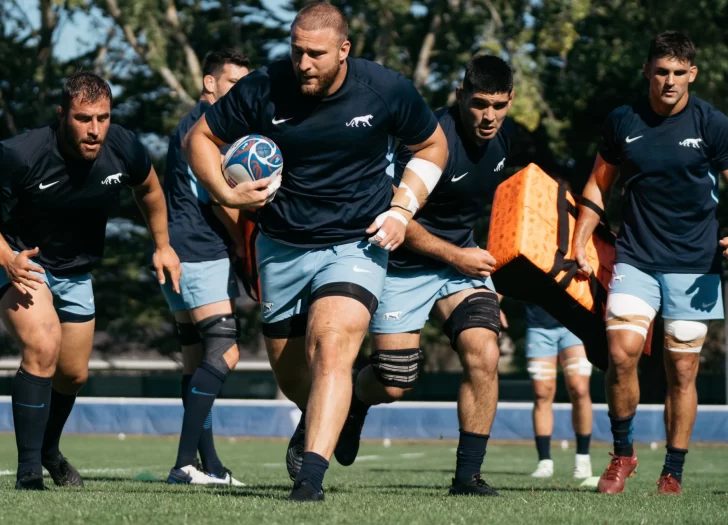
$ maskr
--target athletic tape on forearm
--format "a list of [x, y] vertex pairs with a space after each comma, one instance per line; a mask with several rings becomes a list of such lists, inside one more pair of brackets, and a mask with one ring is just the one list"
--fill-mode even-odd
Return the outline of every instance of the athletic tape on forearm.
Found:
[[442, 174], [442, 170], [435, 164], [429, 161], [415, 157], [413, 157], [407, 164], [399, 187], [391, 203], [394, 207], [400, 207], [409, 211], [413, 214], [423, 205], [429, 195], [434, 189]]

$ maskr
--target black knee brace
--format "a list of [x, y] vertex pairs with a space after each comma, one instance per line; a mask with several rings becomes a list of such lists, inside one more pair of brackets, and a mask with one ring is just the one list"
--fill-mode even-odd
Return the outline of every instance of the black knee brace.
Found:
[[466, 297], [454, 310], [443, 326], [443, 330], [450, 340], [452, 348], [456, 350], [456, 342], [459, 335], [466, 329], [479, 327], [491, 330], [498, 335], [500, 331], [500, 309], [498, 299], [495, 293], [491, 292], [479, 292]]
[[200, 335], [193, 323], [184, 323], [176, 322], [177, 337], [181, 346], [191, 346], [202, 342]]
[[206, 365], [208, 369], [211, 369], [219, 373], [224, 377], [228, 374], [229, 370], [228, 366], [223, 356], [233, 345], [237, 344], [237, 340], [240, 334], [237, 318], [230, 314], [225, 315], [215, 315], [202, 320], [195, 325], [200, 335], [204, 350], [204, 354], [201, 365]]
[[424, 361], [424, 357], [422, 351], [418, 348], [413, 349], [395, 350], [382, 350], [373, 352], [370, 358], [370, 363], [376, 377], [384, 386], [388, 386], [402, 388], [412, 388], [417, 381], [421, 367]]

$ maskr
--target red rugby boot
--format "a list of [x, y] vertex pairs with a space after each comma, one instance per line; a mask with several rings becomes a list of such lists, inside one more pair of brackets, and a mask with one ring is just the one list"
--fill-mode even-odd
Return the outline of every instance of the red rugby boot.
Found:
[[624, 492], [625, 481], [628, 477], [632, 477], [637, 468], [638, 462], [635, 451], [631, 457], [617, 456], [611, 452], [612, 460], [602, 475], [598, 483], [597, 489], [597, 493], [616, 494]]

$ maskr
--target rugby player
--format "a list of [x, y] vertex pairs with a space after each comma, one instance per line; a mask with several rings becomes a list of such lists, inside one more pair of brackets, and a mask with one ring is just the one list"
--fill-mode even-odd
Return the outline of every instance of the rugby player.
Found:
[[[323, 500], [322, 481], [349, 409], [352, 386], [352, 366], [382, 292], [389, 252], [402, 244], [408, 222], [425, 201], [439, 179], [447, 159], [447, 142], [431, 110], [406, 78], [373, 62], [349, 57], [348, 23], [340, 10], [326, 3], [313, 3], [299, 11], [291, 26], [291, 57], [274, 63], [243, 78], [232, 90], [201, 117], [185, 138], [185, 155], [196, 177], [221, 204], [231, 207], [261, 207], [260, 234], [257, 240], [263, 327], [269, 357], [281, 390], [305, 412], [304, 453], [289, 499], [294, 500]], [[243, 183], [231, 190], [221, 173], [218, 148], [252, 132], [270, 137], [281, 149], [284, 162], [283, 182], [268, 205], [270, 179]], [[395, 136], [414, 153], [402, 177], [403, 185], [393, 194], [391, 178], [386, 175], [389, 136]]]
[[[728, 247], [728, 237], [719, 241], [716, 211], [718, 200], [718, 174], [728, 179], [728, 119], [712, 106], [688, 92], [699, 70], [695, 64], [696, 49], [692, 41], [680, 32], [662, 32], [651, 41], [643, 72], [649, 83], [649, 95], [634, 104], [620, 107], [609, 114], [603, 129], [602, 144], [583, 195], [603, 209], [610, 189], [621, 172], [623, 179], [623, 225], [616, 243], [616, 259], [607, 302], [607, 323], [610, 363], [605, 379], [614, 445], [612, 460], [601, 477], [597, 489], [600, 493], [621, 493], [638, 464], [632, 441], [633, 421], [639, 400], [638, 363], [650, 323], [661, 306], [664, 320], [665, 366], [668, 384], [665, 412], [667, 454], [658, 482], [658, 493], [680, 495], [684, 463], [697, 410], [696, 380], [701, 350], [710, 320], [724, 318], [721, 296], [721, 249]], [[585, 245], [599, 221], [598, 211], [581, 205], [572, 248], [583, 275], [592, 271], [586, 260]]]
[[153, 265], [160, 284], [170, 280], [173, 290], [179, 291], [180, 263], [169, 243], [164, 195], [146, 150], [132, 132], [110, 122], [112, 95], [109, 85], [99, 76], [84, 71], [70, 76], [63, 87], [61, 104], [58, 108], [58, 122], [0, 142], [0, 203], [2, 210], [0, 245], [0, 317], [22, 352], [22, 361], [12, 386], [12, 407], [18, 453], [17, 489], [45, 490], [41, 467], [47, 468], [57, 486], [84, 486], [80, 475], [59, 450], [60, 437], [79, 390], [86, 381], [94, 331], [95, 306], [90, 272], [102, 259], [108, 211], [117, 204], [122, 186], [130, 187], [148, 225], [154, 244]]
[[[404, 248], [391, 255], [383, 294], [371, 324], [375, 347], [370, 363], [358, 375], [349, 416], [336, 451], [337, 460], [346, 466], [353, 463], [358, 452], [361, 429], [369, 406], [398, 400], [415, 385], [423, 359], [420, 345], [420, 331], [432, 313], [441, 324], [464, 368], [458, 399], [458, 417], [460, 430], [455, 477], [450, 488], [450, 495], [499, 495], [482, 478], [480, 472], [498, 400], [497, 366], [499, 357], [498, 337], [501, 326], [499, 301], [489, 275], [497, 262], [487, 251], [480, 248], [473, 239], [473, 228], [493, 198], [497, 186], [503, 180], [514, 131], [513, 123], [506, 117], [514, 96], [512, 70], [502, 59], [491, 56], [478, 56], [468, 63], [462, 85], [456, 91], [457, 104], [436, 113], [447, 139], [450, 156], [442, 178], [425, 206], [408, 225]], [[398, 173], [409, 155], [398, 150]]]
[[[223, 465], [218, 456], [214, 445], [211, 408], [226, 376], [238, 361], [237, 324], [234, 314], [234, 300], [240, 295], [229, 255], [243, 256], [244, 243], [237, 222], [239, 210], [227, 209], [215, 204], [190, 170], [181, 150], [182, 138], [207, 109], [230, 90], [239, 79], [249, 73], [249, 59], [234, 48], [208, 53], [203, 62], [203, 88], [199, 101], [178, 125], [170, 139], [163, 184], [167, 204], [170, 242], [180, 259], [183, 272], [180, 281], [180, 294], [174, 291], [168, 281], [161, 287], [175, 319], [183, 357], [182, 397], [185, 410], [176, 463], [168, 477], [168, 483], [242, 486]], [[196, 463], [199, 449], [201, 466]]]
[[526, 357], [528, 361], [527, 368], [532, 382], [534, 394], [533, 423], [539, 463], [532, 476], [536, 478], [552, 478], [554, 471], [554, 464], [550, 452], [551, 437], [553, 430], [553, 403], [556, 391], [557, 364], [560, 362], [564, 374], [567, 391], [572, 405], [572, 423], [576, 439], [576, 454], [573, 475], [574, 479], [585, 479], [593, 476], [589, 451], [593, 418], [591, 399], [589, 391], [589, 381], [592, 371], [592, 364], [587, 360], [583, 342], [537, 305], [526, 304]]

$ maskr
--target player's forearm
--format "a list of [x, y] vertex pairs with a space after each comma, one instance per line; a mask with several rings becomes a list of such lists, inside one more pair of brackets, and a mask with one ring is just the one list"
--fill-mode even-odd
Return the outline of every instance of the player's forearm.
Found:
[[223, 205], [230, 204], [231, 189], [226, 182], [222, 173], [219, 146], [201, 130], [199, 121], [187, 134], [183, 142], [183, 152], [190, 168], [200, 183], [216, 201]]
[[9, 245], [2, 234], [0, 234], [0, 264], [4, 269], [15, 257], [15, 253]]
[[169, 246], [169, 239], [167, 219], [167, 210], [164, 195], [160, 185], [157, 183], [153, 188], [143, 188], [135, 189], [133, 193], [136, 202], [144, 218], [150, 232], [156, 249]]
[[413, 251], [441, 261], [451, 265], [459, 248], [452, 244], [430, 233], [416, 221], [411, 221], [408, 225], [404, 245]]
[[[578, 218], [576, 222], [572, 245], [584, 247], [600, 222], [600, 215], [588, 206], [580, 205]], [[583, 197], [588, 200], [600, 209], [604, 210], [605, 195], [598, 185], [594, 176], [591, 176], [585, 187], [583, 193]]]

